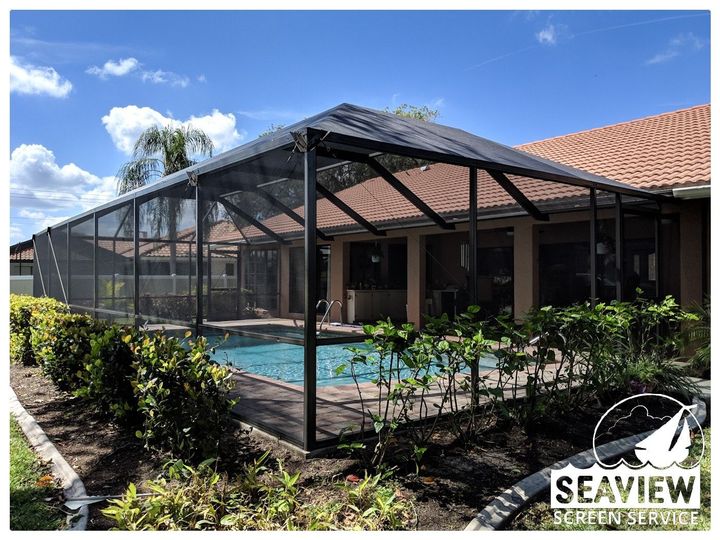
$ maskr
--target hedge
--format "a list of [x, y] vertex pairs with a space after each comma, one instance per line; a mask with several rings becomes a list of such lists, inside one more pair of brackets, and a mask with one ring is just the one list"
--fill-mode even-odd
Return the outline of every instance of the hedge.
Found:
[[45, 297], [37, 298], [30, 296], [10, 294], [10, 358], [12, 362], [28, 365], [35, 365], [36, 361], [30, 341], [31, 337], [31, 329], [36, 323], [36, 316], [44, 316], [52, 312], [68, 313], [67, 306], [57, 300]]
[[168, 453], [175, 457], [193, 461], [216, 456], [219, 442], [228, 425], [231, 410], [235, 403], [229, 396], [233, 383], [230, 370], [211, 360], [214, 350], [205, 339], [180, 339], [157, 333], [102, 322], [85, 315], [69, 313], [65, 306], [54, 300], [11, 295], [11, 357], [26, 364], [36, 362], [43, 372], [59, 389], [84, 399], [97, 410], [116, 422], [133, 430], [147, 448]]

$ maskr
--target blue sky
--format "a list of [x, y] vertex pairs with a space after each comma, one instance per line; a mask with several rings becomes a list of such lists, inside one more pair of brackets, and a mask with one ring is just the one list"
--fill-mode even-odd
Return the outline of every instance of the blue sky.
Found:
[[25, 239], [47, 225], [112, 198], [115, 173], [125, 160], [139, 131], [155, 123], [190, 122], [209, 133], [220, 151], [244, 143], [274, 124], [288, 124], [345, 101], [380, 109], [406, 103], [432, 106], [441, 112], [438, 121], [508, 144], [517, 144], [695, 105], [710, 102], [710, 20], [708, 12], [673, 11], [573, 12], [76, 12], [11, 12], [11, 131], [10, 138], [11, 242]]

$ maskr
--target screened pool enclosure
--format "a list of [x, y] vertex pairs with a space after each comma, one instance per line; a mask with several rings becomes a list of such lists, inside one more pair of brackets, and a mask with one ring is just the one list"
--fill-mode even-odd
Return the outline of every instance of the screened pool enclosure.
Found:
[[[348, 356], [347, 345], [364, 340], [360, 327], [345, 320], [351, 256], [377, 266], [377, 272], [355, 270], [359, 281], [370, 279], [384, 268], [392, 284], [372, 301], [385, 302], [383, 311], [401, 320], [413, 320], [409, 312], [421, 310], [426, 296], [418, 294], [423, 273], [412, 265], [424, 254], [425, 242], [414, 230], [453, 231], [468, 253], [479, 253], [478, 222], [498, 215], [528, 215], [545, 222], [551, 210], [542, 205], [542, 184], [553, 182], [572, 186], [574, 206], [590, 212], [589, 246], [595, 251], [598, 207], [621, 212], [657, 213], [663, 197], [504, 146], [457, 129], [344, 104], [162, 179], [34, 235], [37, 270], [33, 282], [34, 294], [55, 297], [78, 311], [114, 322], [206, 336], [222, 341], [215, 359], [237, 367], [238, 415], [244, 420], [308, 450], [336, 441], [341, 430], [359, 422], [361, 413], [350, 380], [335, 375], [335, 368]], [[431, 167], [438, 162], [460, 167], [467, 179], [465, 207], [446, 208], [438, 196], [426, 197], [403, 172], [411, 168]], [[492, 186], [511, 200], [491, 212], [478, 208], [478, 191]], [[597, 298], [597, 253], [590, 260], [590, 298]], [[478, 279], [468, 279], [463, 303], [477, 303]], [[478, 276], [478, 258], [463, 255], [466, 276]], [[622, 219], [617, 219], [615, 238], [622, 238]], [[615, 242], [618, 260], [622, 260], [622, 242]], [[353, 237], [365, 243], [351, 251]], [[361, 374], [361, 384], [371, 384], [369, 375]]]

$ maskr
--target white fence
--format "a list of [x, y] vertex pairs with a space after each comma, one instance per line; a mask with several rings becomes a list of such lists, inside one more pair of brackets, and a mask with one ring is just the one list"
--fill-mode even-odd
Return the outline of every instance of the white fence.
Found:
[[32, 295], [33, 291], [33, 275], [10, 275], [10, 293]]

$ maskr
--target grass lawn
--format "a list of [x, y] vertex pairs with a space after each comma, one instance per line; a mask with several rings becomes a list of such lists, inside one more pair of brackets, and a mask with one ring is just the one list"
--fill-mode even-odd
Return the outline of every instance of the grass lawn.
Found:
[[[704, 431], [705, 443], [705, 451], [700, 465], [701, 469], [701, 504], [697, 524], [693, 526], [676, 525], [656, 526], [638, 525], [625, 527], [629, 530], [676, 530], [680, 531], [691, 530], [709, 530], [711, 514], [710, 502], [711, 494], [710, 488], [711, 484], [711, 461], [710, 457], [711, 451], [710, 441], [711, 429], [707, 427]], [[610, 526], [577, 524], [573, 525], [561, 524], [557, 525], [553, 523], [553, 512], [548, 502], [537, 502], [521, 513], [514, 521], [511, 528], [529, 530], [614, 530], [618, 527]]]
[[57, 499], [58, 490], [47, 466], [40, 461], [30, 446], [17, 422], [11, 417], [10, 424], [10, 526], [12, 530], [58, 530], [64, 523], [64, 515], [50, 503], [44, 501], [49, 498]]

